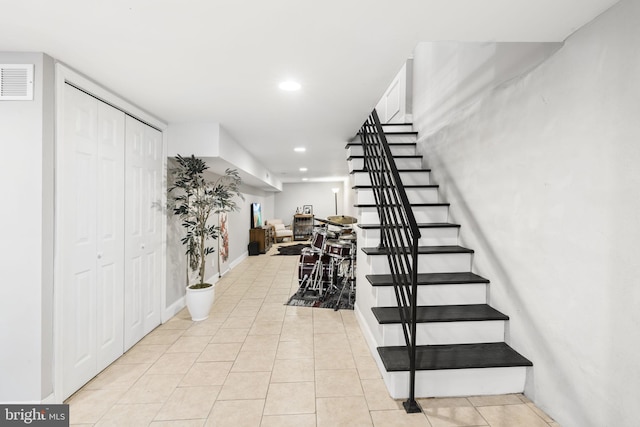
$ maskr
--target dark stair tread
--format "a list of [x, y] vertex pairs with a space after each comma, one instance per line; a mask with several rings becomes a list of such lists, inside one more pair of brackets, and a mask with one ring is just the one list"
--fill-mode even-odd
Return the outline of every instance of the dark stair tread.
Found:
[[[394, 159], [401, 158], [421, 158], [424, 156], [420, 155], [394, 155], [393, 157]], [[349, 156], [346, 160], [348, 161], [354, 159], [360, 159], [360, 158], [364, 159], [365, 156], [361, 156], [357, 155], [359, 156]]]
[[[394, 131], [390, 132], [387, 131], [383, 132], [386, 135], [418, 135], [418, 132], [416, 131]], [[362, 132], [358, 132], [357, 135], [360, 135], [361, 133]], [[384, 125], [382, 126], [386, 126], [388, 125]]]
[[[450, 203], [411, 203], [409, 204], [413, 207], [417, 207], [434, 206], [432, 207], [442, 206], [446, 207], [450, 206]], [[373, 204], [354, 204], [353, 206], [357, 208], [377, 207], [379, 205]], [[388, 204], [384, 206], [397, 206], [399, 205], [393, 204]]]
[[[417, 142], [391, 142], [387, 144], [391, 147], [404, 146], [417, 146]], [[362, 142], [348, 142], [345, 147], [345, 149], [347, 149], [354, 146], [362, 146]]]
[[[505, 343], [481, 343], [476, 344], [430, 345], [416, 347], [416, 370], [434, 370], [480, 368], [509, 367], [532, 366], [532, 362], [527, 359]], [[409, 371], [409, 356], [406, 346], [391, 346], [389, 347], [378, 347], [378, 352], [387, 371]]]
[[[439, 188], [439, 184], [414, 184], [410, 185], [404, 185], [404, 189], [411, 188]], [[352, 189], [366, 189], [379, 188], [379, 186], [367, 185], [357, 185], [352, 187]], [[395, 188], [395, 186], [386, 186], [390, 188]]]
[[[418, 223], [418, 228], [460, 228], [460, 224], [448, 223]], [[362, 229], [378, 229], [382, 226], [379, 224], [358, 224], [358, 227]]]
[[[418, 306], [416, 309], [416, 322], [421, 323], [446, 322], [506, 320], [510, 318], [487, 304], [473, 304], [471, 305], [450, 305], [428, 306]], [[380, 324], [397, 324], [401, 323], [400, 312], [398, 307], [372, 307], [372, 311]]]
[[[464, 253], [474, 253], [473, 249], [466, 248], [456, 245], [445, 245], [441, 246], [418, 246], [418, 254], [441, 254]], [[365, 254], [370, 255], [388, 255], [388, 248], [369, 247], [365, 247], [361, 249]], [[403, 248], [408, 252], [410, 248]]]
[[[450, 272], [448, 273], [420, 273], [417, 275], [418, 285], [436, 285], [459, 284], [472, 284], [477, 283], [488, 284], [490, 280], [471, 272]], [[375, 274], [373, 275], [366, 275], [367, 279], [372, 286], [393, 286], [392, 274]]]
[[[412, 173], [423, 172], [430, 173], [432, 169], [398, 169], [398, 172], [403, 173]], [[368, 170], [364, 169], [355, 169], [350, 172], [350, 174], [361, 173], [368, 173]], [[377, 169], [373, 171], [377, 171]]]
[[[394, 131], [384, 130], [385, 127], [402, 126], [413, 126], [412, 123], [391, 123], [387, 124], [382, 124], [383, 130], [384, 135], [412, 135], [417, 136], [419, 132], [415, 131]], [[354, 136], [349, 139], [352, 141], [358, 139], [362, 133], [359, 130]]]

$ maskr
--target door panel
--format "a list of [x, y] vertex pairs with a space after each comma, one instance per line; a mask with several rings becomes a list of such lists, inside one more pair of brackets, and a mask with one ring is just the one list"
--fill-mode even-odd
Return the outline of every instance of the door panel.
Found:
[[163, 274], [162, 265], [162, 251], [164, 238], [162, 225], [164, 221], [163, 210], [165, 202], [162, 191], [162, 182], [164, 167], [162, 156], [162, 133], [148, 126], [145, 126], [145, 144], [148, 151], [145, 161], [145, 171], [147, 178], [148, 192], [147, 207], [144, 212], [147, 225], [145, 251], [147, 258], [147, 267], [150, 273], [148, 287], [153, 289], [146, 301], [147, 307], [145, 314], [145, 335], [161, 323], [161, 299], [160, 294]]
[[125, 264], [125, 351], [160, 324], [160, 304], [161, 274], [159, 261], [162, 254], [162, 210], [163, 202], [160, 185], [163, 170], [161, 133], [134, 118], [126, 116], [126, 198], [125, 231], [126, 239]]
[[96, 346], [96, 319], [95, 315], [96, 295], [96, 254], [97, 250], [96, 231], [96, 178], [97, 101], [67, 84], [65, 88], [63, 147], [59, 150], [60, 162], [65, 167], [60, 174], [59, 199], [59, 211], [62, 227], [57, 233], [62, 253], [61, 257], [63, 305], [63, 390], [66, 398], [96, 374], [97, 351]]
[[71, 365], [74, 370], [85, 371], [85, 365], [90, 365], [92, 368], [95, 355], [95, 347], [94, 330], [92, 326], [95, 322], [92, 314], [91, 305], [94, 300], [92, 271], [81, 271], [76, 274], [71, 285], [71, 304], [76, 310], [70, 310], [74, 327], [70, 332], [73, 334], [74, 342], [69, 348], [73, 353], [70, 358]]
[[125, 190], [125, 232], [126, 236], [125, 259], [125, 351], [141, 339], [144, 335], [144, 325], [142, 303], [145, 290], [143, 284], [145, 273], [143, 254], [140, 248], [144, 243], [144, 238], [142, 230], [142, 210], [144, 193], [143, 182], [143, 165], [141, 152], [142, 148], [144, 130], [138, 121], [126, 116], [126, 161], [125, 170], [127, 186]]
[[156, 251], [148, 251], [145, 255], [146, 262], [145, 263], [147, 271], [146, 270], [145, 292], [153, 298], [147, 298], [144, 302], [145, 329], [147, 332], [155, 327], [154, 323], [156, 315], [158, 314], [158, 300], [157, 295], [160, 294], [154, 290], [157, 288], [157, 283], [153, 283], [158, 277], [157, 273], [159, 266], [157, 262], [157, 255]]
[[126, 271], [125, 288], [125, 351], [142, 338], [144, 329], [142, 310], [142, 294], [143, 296], [142, 281], [143, 274], [142, 267], [143, 264], [141, 255], [136, 257], [127, 258], [125, 270]]
[[63, 139], [59, 150], [60, 182], [57, 188], [59, 212], [62, 229], [57, 231], [61, 250], [63, 291], [63, 389], [65, 397], [70, 395], [123, 353], [124, 199], [124, 114], [71, 86], [65, 84], [64, 101]]
[[124, 351], [123, 335], [124, 323], [124, 218], [124, 133], [125, 117], [124, 113], [106, 104], [98, 102], [98, 130], [97, 177], [100, 190], [97, 195], [97, 245], [98, 249], [97, 258], [98, 267], [97, 278], [97, 294], [100, 298], [97, 307], [97, 325], [98, 359], [97, 366], [99, 371], [117, 359]]

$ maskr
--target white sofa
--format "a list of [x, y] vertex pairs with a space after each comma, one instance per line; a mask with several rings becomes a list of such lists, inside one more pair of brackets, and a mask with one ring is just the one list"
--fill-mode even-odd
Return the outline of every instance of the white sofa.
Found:
[[293, 241], [293, 231], [285, 225], [281, 219], [271, 219], [266, 221], [265, 220], [266, 225], [274, 226], [275, 232], [275, 238], [276, 242], [284, 241], [284, 238], [289, 238]]

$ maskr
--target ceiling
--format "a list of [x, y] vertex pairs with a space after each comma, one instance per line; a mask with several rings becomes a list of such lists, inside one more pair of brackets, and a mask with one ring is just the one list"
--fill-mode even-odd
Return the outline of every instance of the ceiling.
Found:
[[[614, 4], [617, 0], [402, 0], [393, 1], [349, 0], [315, 2], [299, 0], [0, 0], [3, 18], [0, 27], [0, 51], [38, 51], [46, 53], [91, 78], [167, 123], [219, 123], [282, 182], [299, 182], [303, 176], [312, 180], [348, 174], [343, 146], [352, 137], [419, 41], [563, 41], [567, 36]], [[277, 84], [291, 78], [303, 85], [298, 92], [282, 92]], [[293, 147], [306, 146], [306, 153], [294, 153]], [[299, 167], [308, 167], [308, 172], [300, 172]]]

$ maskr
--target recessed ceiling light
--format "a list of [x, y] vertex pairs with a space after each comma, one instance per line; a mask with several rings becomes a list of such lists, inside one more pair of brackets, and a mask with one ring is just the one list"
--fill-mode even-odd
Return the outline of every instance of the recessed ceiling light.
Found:
[[308, 181], [308, 178], [304, 177], [306, 178], [302, 178], [302, 181]]
[[301, 172], [306, 172], [308, 169], [306, 167], [302, 167], [298, 170]]
[[304, 147], [298, 147], [294, 148], [294, 151], [297, 152], [305, 152], [306, 150], [306, 148]]
[[298, 83], [294, 81], [284, 81], [279, 84], [279, 88], [282, 90], [289, 91], [296, 91], [300, 89], [301, 85]]

